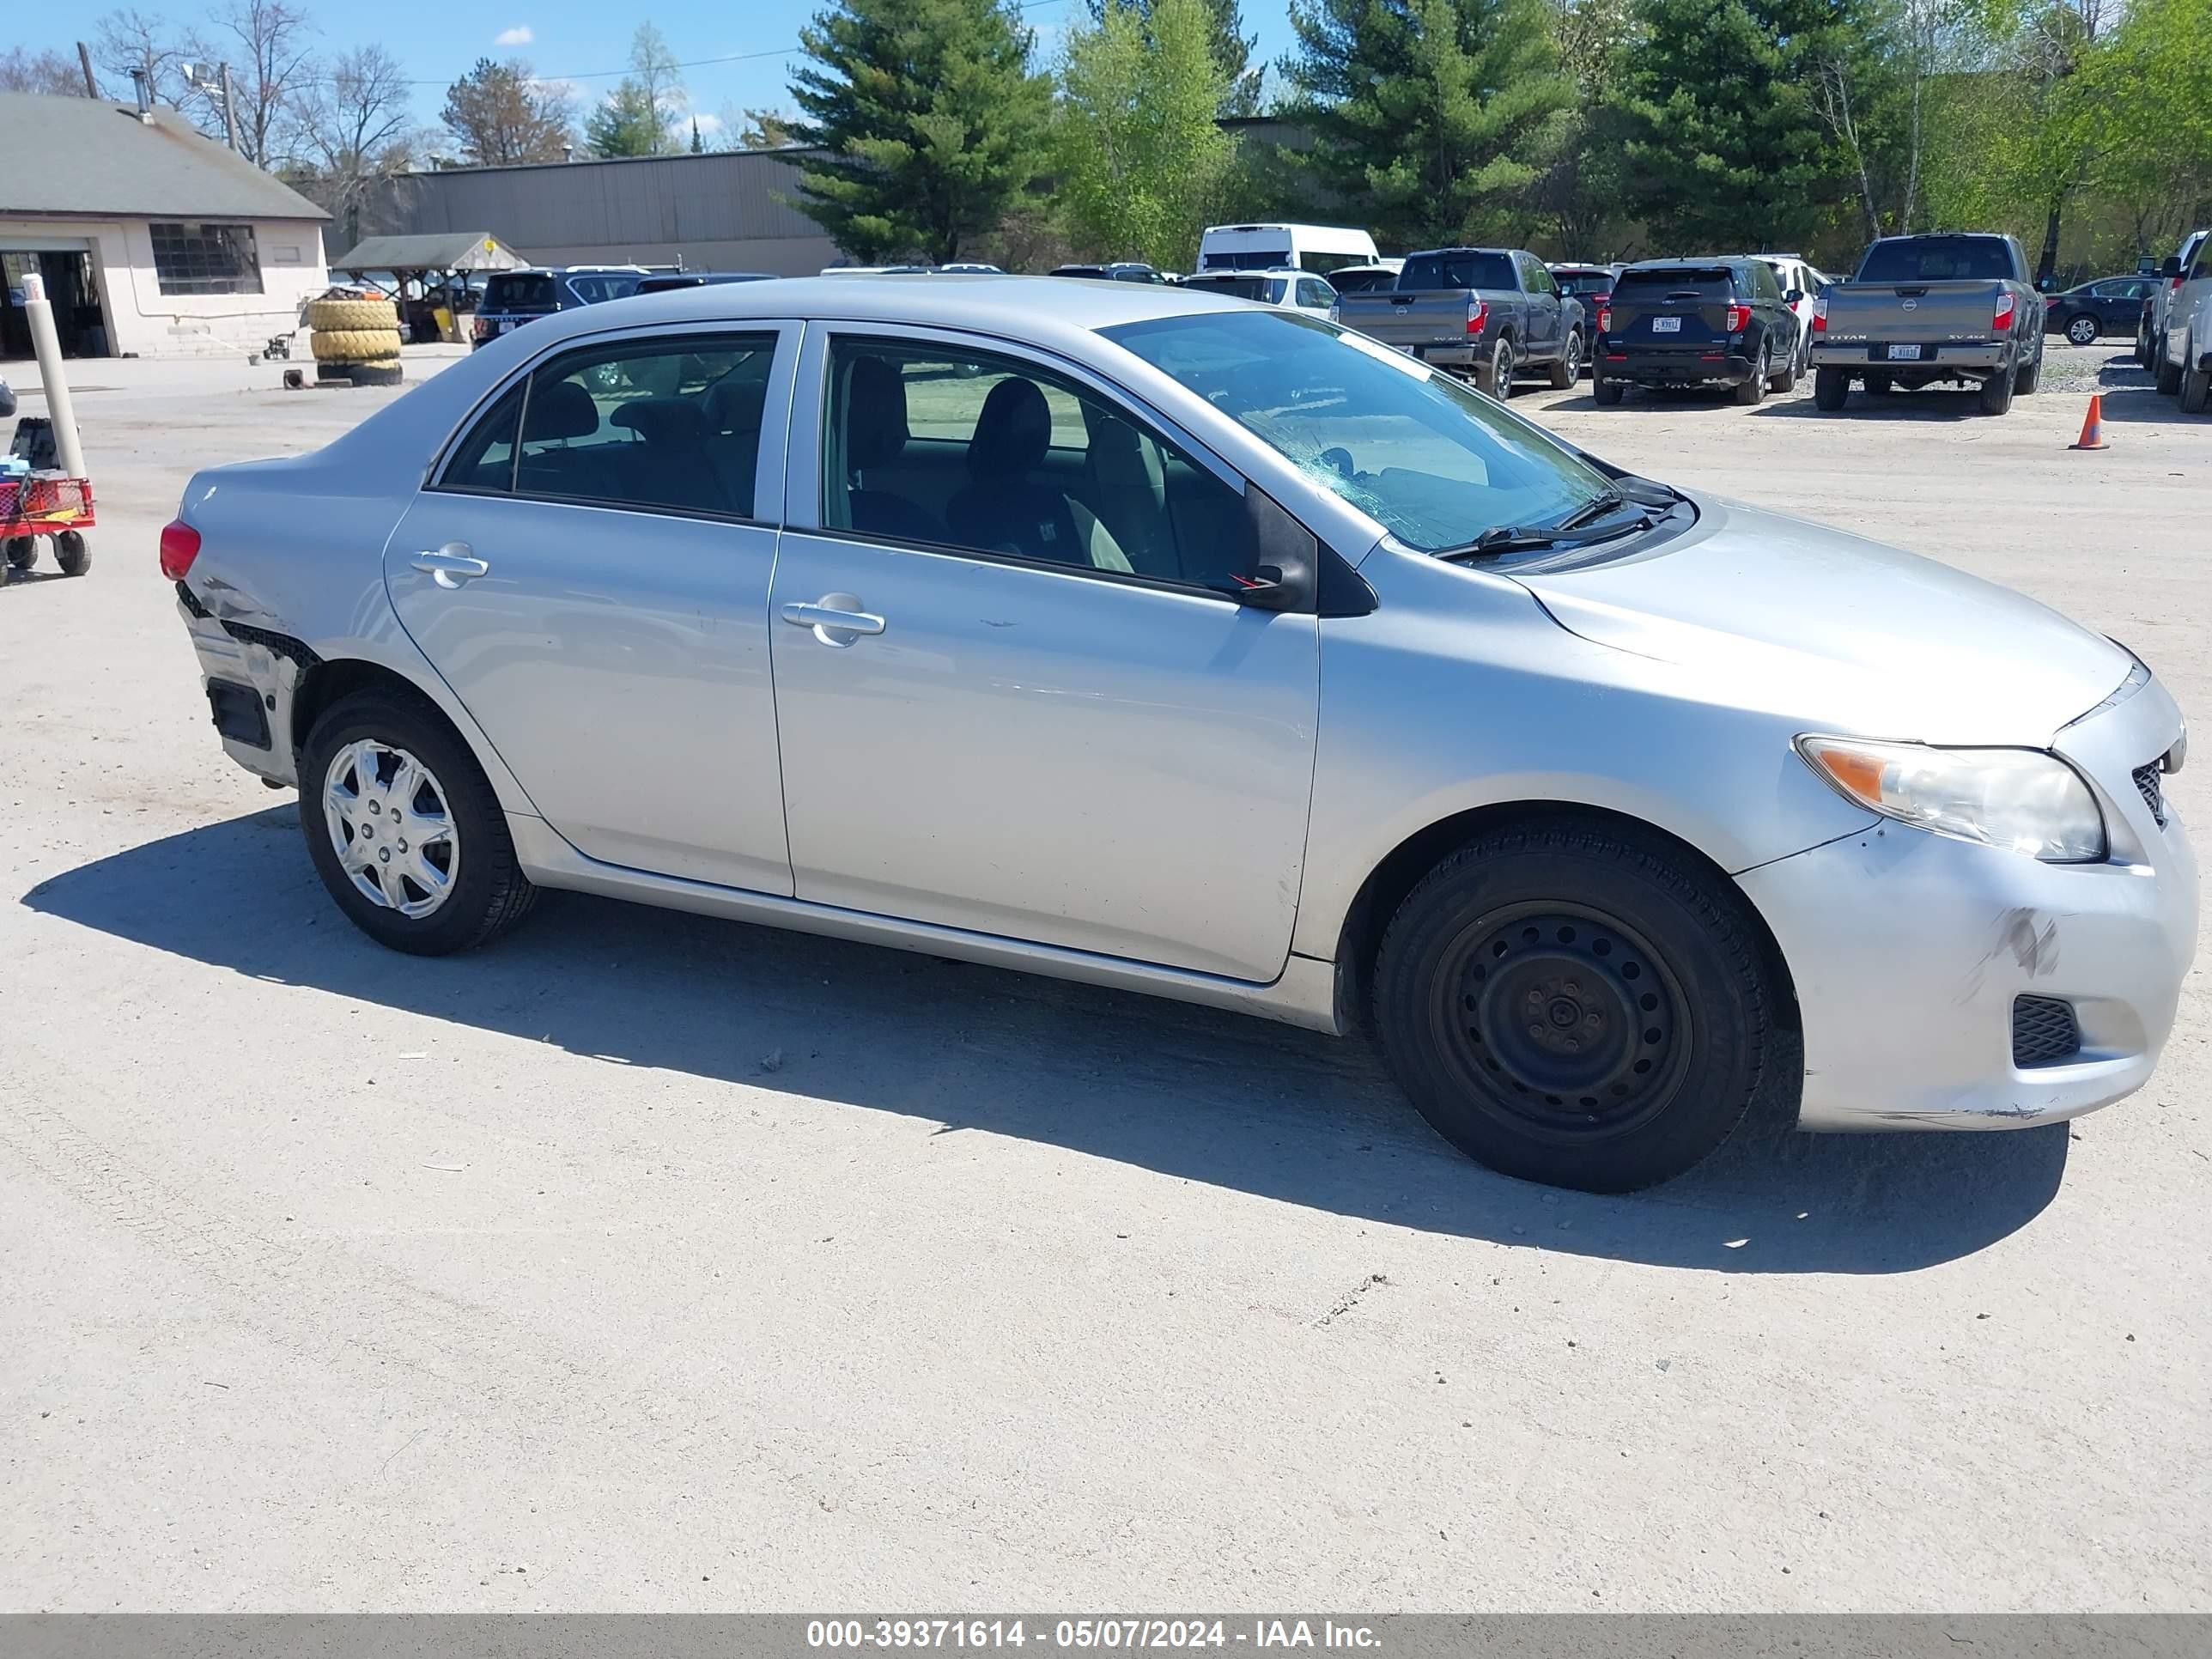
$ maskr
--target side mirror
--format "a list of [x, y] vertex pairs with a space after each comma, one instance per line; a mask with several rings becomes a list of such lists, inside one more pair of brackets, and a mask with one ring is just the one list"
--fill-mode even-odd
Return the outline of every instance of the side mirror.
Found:
[[1249, 576], [1232, 576], [1220, 587], [1246, 606], [1273, 611], [1311, 613], [1316, 607], [1320, 551], [1316, 537], [1264, 491], [1249, 482], [1244, 493], [1245, 517], [1253, 557]]
[[2181, 270], [2181, 263], [2178, 255], [2169, 255], [2165, 258], [2159, 267], [2159, 275], [2162, 278], [2170, 280], [2179, 276]]
[[1787, 290], [1784, 295], [1784, 303], [1793, 307], [1799, 303], [1806, 297], [1802, 289], [1793, 288]]

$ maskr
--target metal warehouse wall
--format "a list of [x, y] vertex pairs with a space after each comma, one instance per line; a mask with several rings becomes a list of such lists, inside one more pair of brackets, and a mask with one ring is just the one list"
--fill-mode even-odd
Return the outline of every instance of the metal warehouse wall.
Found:
[[526, 257], [550, 264], [606, 262], [683, 263], [692, 268], [748, 269], [786, 275], [808, 274], [840, 259], [834, 244], [804, 215], [776, 198], [797, 193], [799, 173], [787, 154], [739, 152], [403, 174], [373, 193], [360, 211], [357, 225], [333, 222], [326, 234], [332, 255], [341, 255], [360, 237], [382, 234], [489, 232]]

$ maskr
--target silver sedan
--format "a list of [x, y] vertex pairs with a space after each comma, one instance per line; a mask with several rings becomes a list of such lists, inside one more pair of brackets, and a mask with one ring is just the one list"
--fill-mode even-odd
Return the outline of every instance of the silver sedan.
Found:
[[2175, 702], [2130, 652], [2013, 592], [1883, 546], [1625, 473], [1423, 366], [1316, 318], [1169, 288], [997, 276], [793, 281], [692, 289], [565, 313], [486, 346], [316, 453], [200, 473], [161, 543], [227, 752], [272, 784], [298, 787], [306, 849], [340, 908], [384, 945], [431, 954], [483, 945], [521, 918], [539, 888], [571, 889], [1139, 990], [1343, 1034], [1370, 1024], [1419, 1110], [1474, 1158], [1520, 1176], [1602, 1191], [1632, 1189], [1685, 1170], [1727, 1138], [1764, 1082], [1790, 1092], [1805, 1128], [1998, 1127], [2073, 1116], [2142, 1086], [2168, 1033], [2197, 932], [2197, 872], [2161, 782], [2186, 750]]

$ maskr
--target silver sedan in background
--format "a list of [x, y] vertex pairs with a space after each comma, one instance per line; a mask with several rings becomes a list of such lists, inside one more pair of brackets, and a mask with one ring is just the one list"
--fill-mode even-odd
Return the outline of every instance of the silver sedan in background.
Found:
[[1341, 1033], [1370, 1024], [1413, 1103], [1445, 1137], [1502, 1171], [1592, 1190], [1630, 1190], [1681, 1172], [1723, 1142], [1769, 1079], [1808, 1128], [1998, 1127], [2072, 1116], [2141, 1087], [2166, 1038], [2197, 933], [2197, 872], [2161, 784], [2186, 750], [2175, 702], [2130, 652], [2004, 588], [1857, 538], [1624, 473], [1420, 364], [1312, 317], [1170, 287], [991, 276], [786, 281], [695, 289], [566, 312], [484, 347], [318, 453], [198, 474], [161, 547], [228, 753], [272, 784], [299, 787], [306, 848], [339, 908], [378, 941], [426, 954], [482, 945], [521, 917], [538, 888], [573, 889], [1144, 991]]

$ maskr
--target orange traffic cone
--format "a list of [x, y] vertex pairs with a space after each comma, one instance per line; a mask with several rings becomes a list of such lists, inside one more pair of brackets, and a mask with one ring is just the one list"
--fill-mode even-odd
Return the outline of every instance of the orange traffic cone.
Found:
[[2079, 440], [2070, 448], [2075, 450], [2101, 450], [2109, 447], [2102, 435], [2101, 393], [2093, 393], [2090, 397]]

